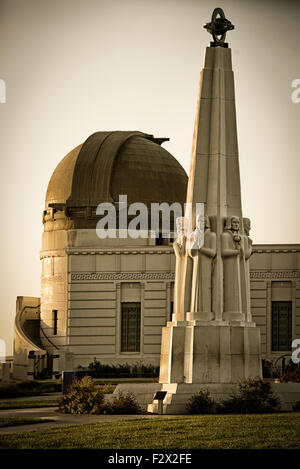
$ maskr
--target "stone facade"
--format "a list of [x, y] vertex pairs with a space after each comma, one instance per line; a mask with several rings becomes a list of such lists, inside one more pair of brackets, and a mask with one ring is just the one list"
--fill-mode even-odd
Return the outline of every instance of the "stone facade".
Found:
[[[98, 246], [86, 248], [79, 245], [55, 250], [44, 249], [41, 254], [43, 266], [42, 277], [43, 301], [41, 307], [39, 298], [18, 297], [14, 347], [14, 373], [24, 380], [28, 371], [28, 352], [35, 349], [37, 355], [42, 356], [47, 350], [53, 354], [65, 355], [53, 371], [59, 371], [65, 367], [67, 354], [68, 368], [90, 363], [95, 357], [104, 363], [134, 363], [138, 361], [159, 365], [160, 360], [162, 327], [171, 319], [174, 290], [175, 258], [172, 246], [154, 246], [155, 239], [143, 240], [140, 246], [135, 242], [135, 246], [107, 246], [107, 240], [104, 247], [99, 246], [100, 240], [94, 239], [94, 244], [98, 241]], [[292, 350], [280, 351], [272, 350], [272, 301], [292, 301], [292, 339], [300, 338], [300, 245], [254, 245], [250, 263], [251, 311], [253, 320], [260, 329], [262, 358], [267, 358], [274, 361], [285, 354], [289, 356]], [[121, 353], [121, 303], [123, 302], [141, 302], [141, 331], [140, 352]], [[33, 313], [39, 319], [39, 308], [41, 312], [41, 331], [40, 335], [43, 349], [30, 341], [24, 331], [24, 321], [34, 320]], [[57, 335], [53, 335], [52, 312], [58, 310]], [[86, 240], [82, 244], [87, 246], [87, 230], [80, 235]]]
[[277, 351], [272, 348], [272, 302], [278, 301], [291, 302], [292, 311], [291, 332], [292, 339], [300, 338], [300, 245], [255, 245], [253, 254], [250, 261], [250, 266], [251, 308], [253, 320], [261, 330], [261, 346], [262, 356], [270, 359], [275, 360], [285, 354], [289, 354], [291, 350], [283, 350]]

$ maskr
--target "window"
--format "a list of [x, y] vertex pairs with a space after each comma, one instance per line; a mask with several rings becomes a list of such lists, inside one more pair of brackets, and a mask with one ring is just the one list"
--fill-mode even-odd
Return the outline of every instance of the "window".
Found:
[[57, 331], [58, 317], [58, 312], [57, 310], [53, 310], [52, 312], [53, 318], [52, 317], [53, 323], [53, 335], [57, 335]]
[[140, 303], [121, 303], [121, 352], [140, 352], [140, 332], [141, 312]]
[[292, 301], [272, 301], [272, 351], [286, 351], [291, 350], [292, 334]]

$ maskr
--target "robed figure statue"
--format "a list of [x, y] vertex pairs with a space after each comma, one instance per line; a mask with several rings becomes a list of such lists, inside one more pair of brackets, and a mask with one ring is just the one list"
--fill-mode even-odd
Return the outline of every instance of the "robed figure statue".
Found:
[[240, 262], [244, 255], [244, 251], [242, 237], [239, 231], [240, 227], [240, 222], [239, 218], [235, 216], [227, 217], [225, 228], [221, 236], [221, 250], [223, 261], [224, 289], [224, 320], [243, 321], [245, 316], [242, 312], [241, 270]]
[[175, 274], [174, 297], [174, 311], [172, 321], [185, 321], [185, 313], [188, 309], [190, 301], [191, 289], [191, 261], [187, 253], [187, 237], [185, 233], [187, 226], [187, 219], [183, 217], [176, 218], [177, 237], [173, 243], [173, 247], [176, 258]]
[[202, 221], [201, 216], [197, 216], [196, 221], [196, 227], [192, 234], [191, 233], [189, 254], [193, 261], [193, 266], [192, 285], [190, 311], [193, 313], [193, 319], [211, 320], [213, 316], [212, 311], [212, 267], [213, 259], [216, 254], [216, 234], [211, 231], [211, 227], [209, 217], [206, 215]]

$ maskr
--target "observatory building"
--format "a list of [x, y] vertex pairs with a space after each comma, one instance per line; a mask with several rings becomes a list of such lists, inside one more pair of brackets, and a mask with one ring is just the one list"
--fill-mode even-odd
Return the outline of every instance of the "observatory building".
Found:
[[[146, 236], [138, 238], [121, 237], [121, 222], [115, 227], [118, 237], [101, 239], [97, 234], [98, 213], [96, 208], [102, 203], [110, 203], [119, 216], [124, 208], [120, 203], [120, 195], [127, 195], [127, 206], [139, 202], [150, 208], [151, 204], [183, 204], [187, 201], [188, 177], [181, 165], [162, 145], [166, 139], [136, 131], [101, 131], [93, 134], [64, 157], [54, 171], [49, 181], [43, 215], [42, 249], [40, 254], [42, 265], [41, 298], [18, 297], [15, 318], [13, 375], [19, 379], [55, 376], [65, 370], [75, 370], [79, 365], [86, 366], [95, 358], [102, 363], [110, 364], [142, 362], [159, 366], [161, 353], [162, 328], [173, 319], [175, 266], [175, 257], [173, 248], [174, 234], [171, 228], [166, 238], [162, 234], [161, 224], [155, 233], [150, 225]], [[274, 361], [284, 356], [291, 356], [293, 339], [300, 338], [300, 245], [253, 245], [250, 260], [250, 280], [251, 316], [254, 326], [259, 327], [261, 356]], [[230, 55], [226, 51], [219, 54], [216, 46], [207, 50], [204, 87], [202, 91], [204, 115], [199, 114], [199, 127], [202, 137], [195, 141], [200, 149], [205, 146], [208, 119], [204, 118], [207, 100], [205, 93], [219, 97], [216, 83], [209, 79], [210, 75], [217, 77], [220, 70], [227, 77], [224, 83], [229, 85], [220, 91], [234, 95]], [[236, 164], [228, 149], [228, 166], [223, 174], [220, 185], [227, 188], [231, 205], [224, 204], [224, 214], [218, 215], [218, 225], [211, 225], [219, 237], [226, 228], [223, 222], [225, 212], [233, 216], [237, 206], [236, 187], [238, 179], [229, 176], [238, 173], [238, 167], [229, 165]], [[208, 180], [205, 170], [205, 162], [203, 158], [197, 170], [199, 185], [188, 184], [196, 190], [191, 197], [200, 201]], [[230, 108], [225, 125], [221, 130], [228, 148], [237, 137], [226, 126], [230, 120]], [[250, 239], [250, 220], [242, 217], [240, 208], [241, 232], [238, 236]], [[207, 205], [210, 217], [214, 215], [215, 195], [212, 182]], [[220, 66], [211, 65], [215, 56], [223, 60]], [[220, 255], [218, 259], [220, 270], [223, 262]]]
[[[101, 202], [113, 201], [118, 211], [119, 194], [127, 194], [129, 203], [141, 201], [148, 205], [152, 202], [185, 202], [188, 178], [180, 163], [161, 146], [162, 140], [139, 132], [115, 132], [96, 132], [65, 156], [54, 171], [49, 182], [43, 216], [44, 231], [42, 237], [41, 261], [42, 265], [41, 298], [17, 297], [14, 340], [14, 377], [23, 379], [43, 375], [50, 376], [65, 369], [75, 369], [78, 365], [87, 366], [95, 357], [103, 363], [130, 363], [142, 362], [158, 365], [160, 361], [161, 337], [162, 327], [172, 319], [174, 288], [175, 257], [172, 245], [173, 238], [152, 237], [136, 239], [100, 239], [96, 234], [96, 207]], [[262, 356], [273, 360], [290, 353], [292, 340], [300, 337], [300, 245], [258, 245], [254, 244], [250, 265], [252, 319], [260, 329]]]

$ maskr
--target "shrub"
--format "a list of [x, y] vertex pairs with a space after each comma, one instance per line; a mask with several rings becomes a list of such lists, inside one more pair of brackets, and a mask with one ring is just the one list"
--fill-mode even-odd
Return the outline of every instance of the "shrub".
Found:
[[133, 394], [130, 393], [124, 394], [120, 392], [115, 396], [111, 402], [105, 402], [104, 397], [103, 387], [97, 387], [93, 379], [89, 376], [86, 376], [72, 384], [68, 393], [59, 400], [59, 409], [61, 412], [75, 414], [138, 414], [142, 412], [140, 407]]
[[270, 360], [266, 359], [262, 359], [262, 370], [263, 378], [277, 378], [279, 377], [281, 372], [281, 368], [280, 366], [275, 364]]
[[114, 397], [113, 402], [108, 404], [108, 408], [106, 410], [107, 413], [118, 414], [141, 414], [142, 410], [135, 397], [133, 393], [125, 393], [120, 392]]
[[18, 388], [22, 389], [23, 390], [27, 390], [25, 391], [36, 389], [40, 387], [40, 383], [36, 381], [32, 380], [34, 381], [27, 380], [29, 381], [21, 381], [17, 383], [16, 383]]
[[62, 384], [58, 382], [42, 382], [44, 383], [39, 383], [40, 385], [40, 390], [42, 393], [61, 392], [62, 390]]
[[21, 397], [32, 396], [37, 395], [41, 393], [39, 383], [35, 381], [27, 381], [23, 381], [15, 383], [0, 383], [0, 398], [8, 398]]
[[300, 364], [293, 363], [291, 359], [288, 364], [287, 364], [283, 367], [283, 371], [280, 375], [279, 377], [280, 381], [287, 382], [289, 381], [294, 382], [300, 382]]
[[293, 407], [293, 411], [298, 412], [300, 412], [300, 401], [297, 401]]
[[[129, 365], [128, 363], [123, 364], [111, 365], [103, 364], [95, 358], [94, 358], [93, 362], [88, 365], [87, 370], [88, 374], [94, 378], [108, 378], [129, 377], [158, 377], [159, 373], [159, 367], [149, 364], [143, 364], [141, 361], [133, 365]], [[85, 368], [80, 367], [81, 371]]]
[[109, 365], [101, 364], [95, 357], [93, 362], [88, 365], [88, 372], [93, 378], [114, 377], [130, 377], [130, 367], [128, 364], [120, 365], [122, 364], [116, 365]]
[[134, 364], [131, 369], [131, 376], [134, 377], [158, 377], [159, 375], [159, 368], [160, 367], [149, 364], [144, 364], [141, 362], [137, 362], [139, 363]]
[[186, 407], [188, 413], [193, 414], [210, 414], [215, 412], [216, 404], [214, 400], [210, 397], [210, 392], [206, 389], [204, 389], [193, 395], [188, 401]]
[[21, 397], [34, 396], [39, 395], [43, 393], [56, 392], [61, 392], [61, 386], [59, 383], [41, 382], [28, 380], [27, 381], [13, 382], [0, 382], [0, 398], [8, 398]]
[[87, 375], [80, 380], [75, 381], [70, 387], [69, 392], [59, 400], [59, 410], [65, 413], [88, 414], [95, 414], [102, 413], [101, 408], [104, 403], [104, 396], [103, 392], [99, 389], [97, 389], [95, 384], [92, 378]]
[[270, 382], [265, 382], [259, 378], [245, 380], [239, 383], [239, 395], [233, 394], [230, 398], [219, 403], [217, 407], [217, 412], [222, 413], [268, 413], [280, 411], [280, 401], [273, 393]]
[[113, 393], [116, 386], [112, 384], [108, 383], [107, 384], [101, 385], [100, 388], [104, 395], [105, 394], [111, 394]]
[[295, 382], [300, 383], [300, 373], [295, 370], [293, 371], [289, 371], [285, 372], [280, 375], [280, 381], [285, 382]]

